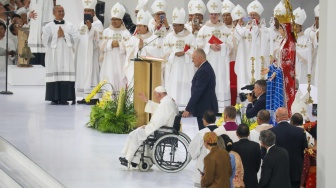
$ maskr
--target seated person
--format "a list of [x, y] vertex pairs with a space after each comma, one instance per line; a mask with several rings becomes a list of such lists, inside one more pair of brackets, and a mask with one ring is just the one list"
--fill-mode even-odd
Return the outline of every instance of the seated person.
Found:
[[217, 128], [217, 126], [215, 123], [216, 119], [216, 115], [213, 111], [209, 110], [204, 113], [203, 118], [203, 125], [206, 127], [202, 129], [198, 131], [198, 132], [189, 144], [188, 151], [190, 155], [193, 160], [196, 160], [196, 164], [194, 174], [194, 186], [196, 187], [200, 187], [201, 177], [201, 175], [198, 169], [203, 169], [204, 165], [203, 161], [208, 152], [204, 145], [203, 137], [205, 133], [210, 132]]
[[253, 101], [253, 97], [252, 94], [248, 94], [247, 97], [249, 103], [246, 110], [246, 117], [248, 118], [252, 118], [256, 117], [258, 112], [263, 109], [266, 109], [266, 97], [267, 85], [266, 80], [257, 80], [255, 83], [253, 93], [254, 91], [255, 96], [257, 99]]
[[235, 121], [236, 119], [236, 115], [237, 113], [235, 107], [231, 106], [229, 106], [225, 108], [223, 113], [224, 115], [224, 120], [225, 124], [223, 126], [219, 126], [218, 128], [213, 131], [219, 136], [223, 134], [227, 134], [228, 131], [233, 131], [235, 132], [237, 130], [238, 126]]
[[154, 89], [154, 97], [161, 103], [156, 103], [152, 101], [147, 99], [143, 93], [139, 94], [142, 100], [147, 103], [145, 108], [145, 112], [152, 113], [151, 121], [146, 125], [139, 127], [131, 132], [128, 137], [125, 145], [122, 151], [122, 153], [126, 158], [120, 157], [119, 159], [122, 165], [128, 166], [130, 162], [134, 168], [140, 161], [140, 154], [135, 155], [138, 149], [141, 145], [147, 138], [151, 134], [158, 129], [163, 126], [173, 126], [174, 121], [175, 117], [178, 113], [178, 108], [175, 102], [172, 98], [167, 95], [166, 89], [162, 86], [159, 86]]

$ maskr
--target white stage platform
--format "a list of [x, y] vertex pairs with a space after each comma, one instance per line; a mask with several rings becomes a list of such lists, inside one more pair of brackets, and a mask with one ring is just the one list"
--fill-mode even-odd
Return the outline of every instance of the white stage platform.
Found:
[[18, 67], [15, 65], [9, 65], [8, 68], [8, 84], [15, 86], [36, 86], [45, 85], [45, 69], [43, 66], [39, 65], [33, 65], [33, 67]]

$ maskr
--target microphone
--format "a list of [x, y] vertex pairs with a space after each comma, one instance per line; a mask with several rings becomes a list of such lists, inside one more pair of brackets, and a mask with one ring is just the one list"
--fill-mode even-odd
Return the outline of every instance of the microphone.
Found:
[[161, 36], [159, 36], [155, 38], [142, 47], [143, 48], [138, 49], [136, 58], [132, 59], [135, 61], [142, 61], [141, 57], [140, 59], [139, 56], [139, 51], [140, 51], [145, 47], [147, 46], [154, 41], [159, 38], [161, 38]]

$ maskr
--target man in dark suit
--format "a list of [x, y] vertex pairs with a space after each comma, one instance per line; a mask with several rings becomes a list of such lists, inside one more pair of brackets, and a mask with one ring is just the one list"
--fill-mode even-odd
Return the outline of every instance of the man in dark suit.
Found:
[[307, 146], [307, 141], [306, 136], [303, 129], [293, 126], [288, 123], [288, 113], [287, 109], [282, 107], [277, 109], [276, 114], [276, 120], [278, 125], [270, 129], [276, 136], [276, 141], [275, 143], [277, 146], [285, 148], [287, 151], [289, 156], [290, 174], [290, 179], [292, 188], [299, 188], [300, 186], [301, 175], [303, 166], [304, 150]]
[[203, 115], [208, 109], [216, 113], [218, 112], [218, 105], [217, 98], [215, 92], [216, 83], [216, 79], [214, 71], [210, 64], [206, 59], [206, 55], [203, 49], [196, 49], [192, 55], [192, 59], [194, 66], [198, 68], [194, 76], [192, 81], [191, 92], [191, 96], [186, 108], [182, 115], [184, 117], [188, 117], [191, 113], [195, 117], [197, 117], [198, 127], [199, 125], [199, 130], [203, 129], [204, 127], [202, 120]]
[[256, 188], [258, 185], [258, 181], [257, 174], [259, 170], [261, 162], [261, 159], [260, 146], [258, 143], [251, 141], [248, 139], [249, 133], [249, 127], [245, 124], [240, 124], [236, 132], [240, 140], [237, 142], [233, 143], [233, 147], [232, 150], [236, 152], [240, 155], [243, 164], [244, 170], [244, 180], [245, 188]]
[[232, 170], [229, 153], [225, 150], [221, 149], [217, 144], [218, 137], [217, 136], [214, 132], [208, 132], [203, 135], [204, 145], [210, 152], [204, 159], [204, 171], [202, 174], [201, 183], [201, 187], [226, 188], [230, 188], [230, 178], [232, 174]]
[[247, 97], [249, 103], [246, 109], [246, 116], [247, 118], [251, 118], [256, 117], [259, 111], [265, 109], [266, 109], [266, 95], [267, 85], [266, 80], [257, 80], [255, 83], [253, 92], [257, 98], [256, 100], [253, 99], [252, 94], [248, 94]]
[[260, 134], [260, 140], [261, 146], [267, 149], [267, 153], [263, 161], [261, 169], [261, 177], [259, 183], [258, 188], [291, 188], [289, 176], [289, 159], [287, 151], [283, 148], [275, 146], [276, 138], [275, 134], [269, 130], [263, 130]]

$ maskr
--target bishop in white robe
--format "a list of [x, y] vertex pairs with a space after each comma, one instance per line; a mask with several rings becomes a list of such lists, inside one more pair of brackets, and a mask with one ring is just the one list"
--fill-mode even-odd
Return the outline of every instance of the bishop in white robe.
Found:
[[186, 106], [189, 100], [191, 95], [190, 91], [191, 87], [191, 82], [193, 78], [195, 71], [194, 65], [191, 57], [196, 47], [196, 41], [194, 35], [190, 32], [184, 28], [185, 16], [184, 9], [179, 10], [176, 8], [173, 12], [173, 22], [174, 32], [169, 33], [166, 37], [163, 46], [163, 55], [167, 58], [167, 62], [165, 66], [165, 87], [168, 93], [175, 101], [179, 106]]
[[75, 102], [75, 52], [75, 43], [79, 37], [78, 29], [75, 28], [72, 24], [68, 22], [63, 20], [64, 16], [64, 8], [61, 6], [55, 6], [54, 11], [55, 20], [49, 23], [43, 28], [42, 41], [47, 50], [45, 59], [46, 67], [46, 101], [52, 101], [53, 106], [57, 104], [67, 105], [69, 100]]
[[[91, 7], [87, 7], [83, 10], [85, 14], [91, 14], [93, 18], [93, 23], [88, 20], [85, 22], [90, 22], [85, 24], [83, 20], [80, 24], [79, 31], [79, 40], [77, 44], [76, 57], [76, 81], [75, 86], [77, 93], [83, 96], [83, 100], [76, 101], [80, 104], [85, 104], [85, 98], [99, 82], [99, 44], [100, 36], [104, 28], [100, 20], [95, 16], [94, 10], [96, 2]], [[97, 95], [92, 98], [97, 100]]]
[[163, 86], [157, 86], [154, 91], [154, 97], [161, 103], [156, 103], [152, 101], [147, 99], [144, 95], [141, 95], [142, 99], [147, 102], [145, 109], [145, 112], [152, 113], [151, 121], [146, 125], [140, 127], [131, 132], [128, 136], [124, 147], [122, 153], [125, 157], [125, 159], [121, 158], [121, 162], [127, 160], [128, 162], [132, 162], [138, 164], [140, 161], [140, 154], [135, 155], [137, 151], [140, 146], [147, 138], [151, 134], [158, 129], [163, 126], [167, 126], [172, 127], [175, 119], [175, 117], [178, 113], [178, 109], [176, 103], [172, 98], [168, 96], [166, 91]]
[[[130, 39], [131, 35], [127, 29], [122, 23], [122, 19], [125, 13], [125, 11], [118, 2], [117, 4], [113, 6], [111, 10], [112, 12], [112, 18], [110, 27], [105, 29], [103, 33], [100, 47], [101, 53], [100, 62], [101, 60], [101, 65], [100, 80], [106, 80], [111, 83], [114, 89], [118, 92], [121, 88], [125, 88], [126, 84], [124, 81], [125, 74], [124, 69], [126, 58], [126, 42]], [[106, 89], [111, 89], [110, 87]]]

